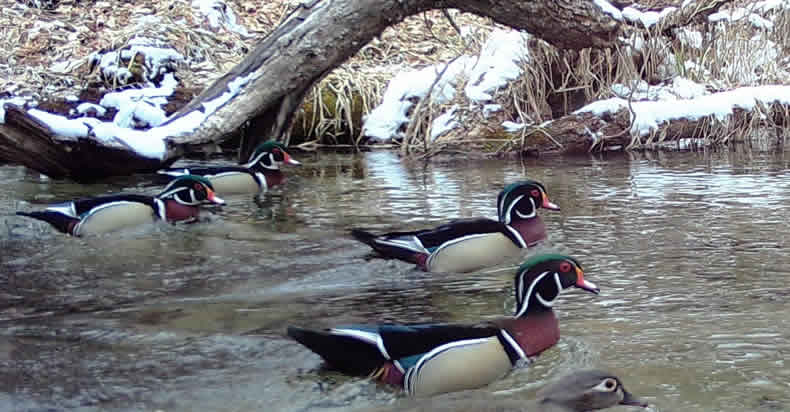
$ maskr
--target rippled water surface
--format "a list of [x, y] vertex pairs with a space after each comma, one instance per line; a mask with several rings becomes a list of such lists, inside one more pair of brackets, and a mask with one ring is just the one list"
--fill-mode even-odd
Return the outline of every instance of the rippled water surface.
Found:
[[54, 232], [48, 225], [12, 214], [54, 202], [116, 191], [157, 192], [153, 176], [136, 176], [90, 185], [48, 180], [19, 166], [0, 167], [0, 410], [88, 410], [323, 411], [385, 404], [402, 394], [362, 379], [345, 377], [322, 369], [320, 358], [282, 337], [287, 324], [323, 326], [354, 321], [475, 321], [484, 316], [508, 313], [513, 303], [511, 286], [514, 262], [474, 274], [426, 274], [405, 263], [370, 258], [367, 247], [347, 238], [348, 227], [413, 229], [439, 224], [454, 217], [495, 216], [494, 198], [504, 184], [526, 176], [542, 181], [562, 212], [541, 211], [550, 233], [549, 246], [581, 259], [589, 279], [602, 286], [599, 297], [569, 290], [556, 305], [563, 339], [529, 368], [518, 370], [487, 388], [505, 396], [530, 397], [536, 387], [558, 374], [582, 366], [605, 366], [618, 372], [631, 391], [649, 400], [658, 411], [790, 411], [790, 371], [785, 364], [790, 352], [790, 254], [788, 250], [790, 184], [787, 155], [740, 152], [635, 154], [600, 157], [405, 163], [386, 150], [359, 154], [296, 154], [305, 166], [290, 171], [289, 180], [257, 204], [245, 196], [233, 197], [201, 224], [176, 226], [160, 224], [109, 235], [75, 239]]

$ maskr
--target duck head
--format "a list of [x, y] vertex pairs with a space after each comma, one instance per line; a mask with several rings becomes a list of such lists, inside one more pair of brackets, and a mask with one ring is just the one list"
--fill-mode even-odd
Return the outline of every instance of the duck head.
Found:
[[544, 405], [561, 405], [565, 410], [578, 411], [586, 411], [603, 409], [617, 405], [646, 407], [649, 405], [635, 397], [626, 390], [618, 377], [611, 373], [601, 370], [580, 370], [572, 373], [561, 378], [556, 381], [545, 386], [537, 392], [538, 402]]
[[506, 225], [516, 220], [521, 220], [530, 219], [536, 217], [537, 209], [541, 207], [551, 210], [560, 210], [560, 207], [550, 201], [545, 188], [541, 183], [533, 180], [524, 180], [507, 185], [499, 194], [497, 200], [498, 220]]
[[267, 141], [267, 142], [260, 144], [252, 153], [246, 166], [247, 167], [251, 168], [257, 165], [265, 169], [278, 170], [281, 164], [300, 165], [301, 163], [292, 158], [286, 150], [284, 145], [275, 141]]
[[599, 288], [593, 283], [585, 279], [583, 270], [579, 262], [568, 256], [557, 254], [542, 254], [530, 258], [522, 264], [516, 272], [515, 281], [516, 306], [515, 317], [525, 316], [529, 311], [536, 311], [550, 309], [562, 291], [571, 287], [576, 287], [595, 294], [599, 294]]
[[200, 176], [192, 175], [184, 175], [170, 182], [157, 197], [164, 200], [169, 199], [174, 200], [180, 204], [190, 206], [195, 206], [206, 203], [211, 203], [221, 205], [226, 202], [215, 194], [213, 187], [209, 180]]

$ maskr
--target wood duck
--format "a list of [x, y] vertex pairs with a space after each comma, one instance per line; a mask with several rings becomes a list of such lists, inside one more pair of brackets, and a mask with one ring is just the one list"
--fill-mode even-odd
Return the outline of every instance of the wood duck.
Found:
[[470, 390], [421, 399], [406, 400], [385, 409], [376, 409], [380, 412], [387, 410], [403, 412], [472, 412], [495, 412], [515, 411], [528, 412], [578, 412], [604, 409], [619, 405], [633, 406], [645, 408], [649, 405], [637, 398], [627, 391], [618, 377], [607, 371], [590, 369], [572, 372], [548, 384], [539, 390], [535, 400], [529, 401], [497, 397], [487, 392]]
[[266, 192], [272, 187], [284, 183], [285, 177], [280, 170], [280, 164], [300, 165], [301, 163], [292, 158], [281, 143], [269, 141], [258, 146], [250, 157], [248, 163], [240, 166], [207, 167], [203, 166], [191, 166], [165, 169], [158, 171], [159, 174], [174, 177], [190, 174], [206, 177], [213, 185], [215, 190], [222, 195], [239, 194], [251, 194], [258, 195]]
[[75, 236], [109, 232], [122, 228], [151, 222], [158, 219], [174, 222], [196, 221], [199, 213], [199, 205], [205, 203], [224, 204], [224, 200], [215, 195], [211, 182], [199, 176], [183, 176], [172, 181], [157, 196], [151, 196], [136, 194], [120, 194], [81, 199], [53, 205], [42, 211], [28, 212], [17, 212], [18, 215], [30, 217], [47, 222], [60, 231]]
[[380, 235], [376, 235], [360, 229], [352, 229], [351, 234], [354, 238], [368, 245], [381, 255], [417, 264], [424, 270], [435, 272], [469, 272], [498, 264], [509, 258], [517, 256], [526, 248], [533, 246], [546, 238], [545, 225], [537, 214], [537, 209], [541, 207], [552, 210], [560, 210], [558, 206], [550, 201], [544, 186], [539, 181], [525, 180], [507, 185], [499, 194], [497, 200], [498, 221], [486, 218], [477, 218], [456, 220], [435, 228], [409, 232], [393, 232]]
[[559, 327], [552, 306], [562, 291], [570, 287], [577, 287], [596, 294], [600, 291], [594, 284], [586, 280], [580, 264], [571, 257], [557, 254], [542, 254], [529, 259], [520, 266], [515, 275], [515, 288], [516, 304], [514, 316], [497, 318], [477, 324], [429, 324], [399, 325], [393, 324], [340, 326], [320, 331], [290, 326], [286, 334], [322, 357], [329, 366], [347, 374], [369, 376], [386, 383], [401, 385], [410, 395], [429, 395], [481, 387], [503, 376], [514, 367], [529, 363], [542, 352], [556, 344], [559, 339]]

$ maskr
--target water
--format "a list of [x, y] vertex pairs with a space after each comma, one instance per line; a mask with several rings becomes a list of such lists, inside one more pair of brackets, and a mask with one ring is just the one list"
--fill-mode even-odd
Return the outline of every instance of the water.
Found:
[[0, 410], [98, 410], [325, 411], [385, 404], [402, 395], [396, 390], [321, 369], [321, 359], [282, 337], [287, 324], [322, 326], [359, 321], [475, 321], [485, 316], [508, 313], [512, 305], [512, 264], [468, 275], [426, 274], [405, 263], [368, 258], [368, 248], [349, 239], [345, 230], [356, 225], [375, 229], [428, 227], [456, 217], [495, 216], [494, 198], [504, 183], [526, 176], [542, 181], [562, 212], [541, 211], [550, 233], [550, 246], [582, 260], [588, 277], [603, 289], [599, 297], [569, 290], [556, 305], [563, 338], [530, 368], [518, 370], [487, 388], [505, 396], [528, 397], [547, 379], [580, 366], [603, 366], [618, 372], [630, 390], [650, 401], [656, 411], [790, 411], [790, 370], [784, 364], [790, 352], [788, 309], [790, 262], [786, 205], [790, 199], [790, 177], [787, 153], [759, 154], [747, 152], [629, 154], [598, 157], [404, 163], [390, 152], [378, 151], [355, 155], [324, 153], [299, 155], [305, 166], [290, 173], [289, 181], [258, 204], [243, 196], [229, 198], [229, 204], [198, 225], [154, 225], [110, 235], [77, 239], [56, 233], [47, 225], [12, 215], [46, 203], [123, 190], [153, 193], [158, 189], [150, 176], [129, 177], [91, 186], [48, 180], [21, 167], [0, 165]]

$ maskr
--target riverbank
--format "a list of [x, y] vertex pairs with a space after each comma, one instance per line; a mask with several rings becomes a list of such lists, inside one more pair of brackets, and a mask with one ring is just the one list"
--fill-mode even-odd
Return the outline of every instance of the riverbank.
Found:
[[[596, 3], [624, 26], [618, 48], [605, 50], [562, 51], [534, 37], [468, 14], [436, 11], [413, 17], [391, 28], [318, 83], [306, 97], [291, 130], [291, 143], [308, 150], [320, 145], [375, 143], [396, 144], [403, 154], [424, 157], [442, 153], [467, 153], [489, 155], [641, 149], [670, 144], [675, 148], [700, 147], [758, 138], [768, 146], [782, 143], [789, 110], [790, 95], [782, 85], [790, 83], [788, 26], [790, 11], [786, 1], [717, 2], [716, 8], [704, 9], [700, 0], [654, 6]], [[75, 141], [88, 137], [109, 150], [128, 152], [151, 161], [139, 167], [153, 167], [166, 160], [166, 140], [153, 131], [207, 86], [239, 62], [251, 48], [289, 14], [292, 4], [280, 0], [261, 5], [242, 1], [174, 0], [162, 3], [54, 2], [48, 10], [18, 2], [2, 11], [3, 26], [9, 28], [0, 57], [9, 63], [0, 67], [2, 103], [9, 103], [11, 120], [54, 140]], [[225, 141], [225, 150], [236, 150], [238, 137]], [[202, 152], [224, 150], [216, 145], [193, 148]], [[15, 152], [8, 148], [6, 156], [14, 162]]]

